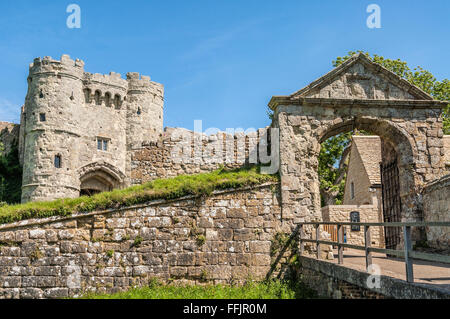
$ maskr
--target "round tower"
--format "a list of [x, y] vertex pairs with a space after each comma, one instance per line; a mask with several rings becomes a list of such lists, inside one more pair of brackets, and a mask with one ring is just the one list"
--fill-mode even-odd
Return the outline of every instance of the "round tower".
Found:
[[162, 135], [163, 131], [163, 98], [164, 92], [163, 85], [152, 81], [149, 76], [139, 76], [139, 73], [127, 73], [128, 86], [127, 103], [127, 146], [128, 150], [136, 149], [149, 144], [157, 142]]
[[78, 106], [83, 104], [83, 86], [84, 62], [79, 60], [73, 61], [68, 55], [62, 55], [60, 62], [49, 57], [37, 58], [30, 66], [28, 81], [28, 90], [22, 115], [23, 135], [23, 171], [22, 202], [45, 200], [68, 197], [77, 197], [79, 193], [79, 179], [73, 172], [77, 167], [77, 160], [76, 155], [80, 137], [78, 115]]

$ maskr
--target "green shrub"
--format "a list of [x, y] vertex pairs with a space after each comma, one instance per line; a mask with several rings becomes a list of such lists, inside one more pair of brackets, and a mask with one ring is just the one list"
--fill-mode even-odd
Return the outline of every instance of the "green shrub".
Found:
[[151, 281], [147, 287], [139, 288], [134, 288], [127, 291], [114, 294], [96, 294], [90, 293], [81, 297], [84, 299], [284, 299], [307, 298], [315, 298], [316, 296], [307, 288], [301, 284], [288, 281], [274, 280], [259, 282], [249, 281], [243, 285], [216, 285], [194, 286], [189, 286], [173, 284], [164, 285], [156, 281]]

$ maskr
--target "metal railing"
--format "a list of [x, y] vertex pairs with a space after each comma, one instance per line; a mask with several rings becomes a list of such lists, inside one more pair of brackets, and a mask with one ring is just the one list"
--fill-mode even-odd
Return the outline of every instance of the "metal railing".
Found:
[[[414, 282], [413, 267], [413, 258], [429, 261], [445, 263], [450, 263], [450, 256], [444, 255], [425, 253], [412, 250], [411, 231], [411, 227], [450, 227], [450, 222], [401, 222], [379, 223], [333, 222], [305, 222], [298, 225], [298, 230], [300, 249], [300, 255], [303, 255], [305, 242], [316, 243], [316, 251], [317, 259], [320, 259], [320, 255], [321, 251], [320, 244], [338, 246], [338, 263], [343, 265], [343, 249], [347, 248], [365, 251], [366, 270], [372, 263], [372, 253], [375, 252], [394, 256], [404, 258], [406, 271], [406, 278], [407, 282]], [[400, 250], [371, 247], [371, 240], [370, 227], [377, 227], [375, 226], [394, 227], [403, 227], [404, 249]], [[349, 244], [343, 242], [344, 236], [344, 226], [364, 226], [364, 246]], [[338, 231], [337, 241], [332, 241], [320, 240], [320, 234], [319, 229], [320, 225], [337, 225]], [[315, 228], [315, 239], [308, 239], [304, 238], [304, 225], [313, 225]]]

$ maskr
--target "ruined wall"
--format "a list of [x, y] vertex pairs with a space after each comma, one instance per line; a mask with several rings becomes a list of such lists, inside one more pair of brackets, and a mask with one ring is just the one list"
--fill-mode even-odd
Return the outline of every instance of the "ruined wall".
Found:
[[[376, 205], [331, 205], [322, 208], [322, 215], [323, 221], [336, 222], [351, 222], [350, 217], [350, 213], [355, 211], [360, 213], [360, 222], [368, 222], [372, 223], [383, 222], [381, 213]], [[352, 231], [350, 226], [345, 226], [346, 239], [347, 243], [351, 244], [364, 246], [364, 227], [360, 227], [360, 231]], [[371, 245], [375, 247], [384, 247], [384, 236], [383, 227], [370, 227], [371, 239]]]
[[[423, 199], [424, 221], [446, 222], [450, 221], [450, 175], [447, 175], [429, 184], [423, 189]], [[428, 244], [433, 247], [446, 250], [450, 249], [450, 227], [426, 227], [426, 232]]]
[[262, 185], [254, 188], [217, 192], [209, 198], [188, 198], [171, 201], [155, 201], [144, 205], [116, 210], [77, 215], [67, 218], [53, 218], [27, 221], [0, 226], [0, 298], [51, 298], [72, 296], [88, 289], [100, 292], [115, 292], [136, 285], [146, 285], [151, 278], [172, 279], [187, 283], [209, 281], [220, 283], [249, 279], [263, 279], [270, 270], [272, 238], [282, 229], [277, 185]]
[[174, 177], [183, 174], [193, 174], [210, 172], [222, 166], [230, 169], [242, 167], [249, 164], [267, 163], [272, 160], [266, 155], [271, 152], [267, 149], [268, 128], [262, 129], [245, 134], [239, 132], [232, 135], [221, 132], [210, 135], [195, 132], [180, 128], [166, 128], [159, 142], [133, 151], [131, 158], [131, 184], [140, 184], [158, 178]]

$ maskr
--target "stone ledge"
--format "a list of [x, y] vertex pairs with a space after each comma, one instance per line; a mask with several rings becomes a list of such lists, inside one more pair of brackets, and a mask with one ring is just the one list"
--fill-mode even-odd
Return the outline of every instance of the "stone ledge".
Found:
[[324, 98], [313, 98], [301, 97], [293, 98], [290, 96], [273, 96], [269, 103], [269, 107], [273, 110], [280, 105], [286, 106], [291, 105], [300, 105], [311, 106], [315, 105], [328, 106], [348, 106], [348, 105], [364, 107], [390, 107], [401, 108], [399, 107], [408, 108], [430, 108], [430, 106], [438, 108], [444, 108], [450, 103], [446, 101], [428, 100], [382, 100], [368, 99]]
[[450, 174], [448, 174], [438, 179], [432, 181], [425, 185], [423, 189], [423, 193], [429, 192], [430, 191], [436, 187], [439, 188], [444, 187], [448, 185], [450, 185]]

